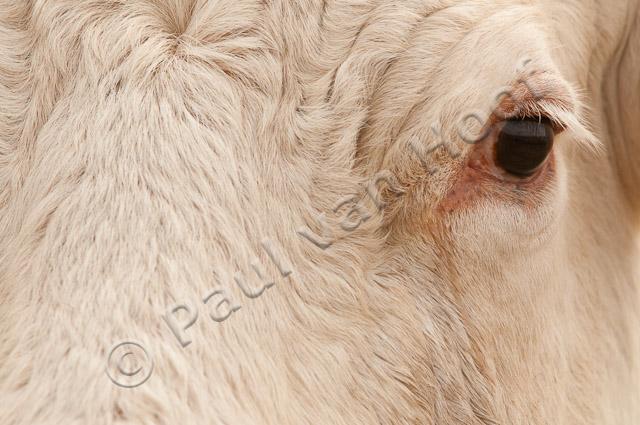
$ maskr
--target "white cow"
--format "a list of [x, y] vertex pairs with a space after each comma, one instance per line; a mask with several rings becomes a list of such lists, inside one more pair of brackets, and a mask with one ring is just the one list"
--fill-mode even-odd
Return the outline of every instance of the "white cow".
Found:
[[0, 0], [0, 425], [99, 424], [367, 424], [636, 425], [640, 423], [640, 188], [640, 0]]

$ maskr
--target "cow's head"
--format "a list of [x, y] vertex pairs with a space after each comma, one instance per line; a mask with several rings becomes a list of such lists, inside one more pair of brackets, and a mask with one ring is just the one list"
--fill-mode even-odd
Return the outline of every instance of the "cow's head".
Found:
[[[295, 1], [89, 1], [54, 0], [13, 4], [0, 0], [0, 95], [7, 108], [0, 111], [0, 255], [0, 391], [0, 423], [18, 424], [107, 415], [113, 421], [160, 423], [218, 418], [221, 423], [351, 423], [524, 424], [631, 423], [638, 418], [639, 359], [636, 231], [639, 211], [640, 34], [638, 2], [462, 1]], [[154, 361], [153, 374], [132, 391], [109, 384], [103, 366], [114, 343], [135, 339]]]

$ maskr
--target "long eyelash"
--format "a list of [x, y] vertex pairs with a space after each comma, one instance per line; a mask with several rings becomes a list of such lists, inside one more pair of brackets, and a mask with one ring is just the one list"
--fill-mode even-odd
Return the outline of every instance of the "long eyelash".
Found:
[[603, 149], [602, 143], [595, 134], [584, 125], [582, 117], [576, 113], [560, 107], [550, 102], [542, 100], [536, 103], [543, 115], [552, 121], [552, 123], [562, 128], [572, 135], [573, 139], [582, 146], [596, 153], [601, 153]]
[[[537, 117], [541, 119], [545, 118], [549, 120], [556, 129], [561, 129], [571, 135], [572, 139], [580, 145], [595, 153], [602, 153], [603, 149], [603, 145], [599, 139], [583, 122], [584, 120], [580, 113], [572, 111], [552, 100], [545, 99], [527, 102], [521, 109], [515, 118], [522, 119]], [[581, 102], [572, 109], [582, 110], [585, 109]]]

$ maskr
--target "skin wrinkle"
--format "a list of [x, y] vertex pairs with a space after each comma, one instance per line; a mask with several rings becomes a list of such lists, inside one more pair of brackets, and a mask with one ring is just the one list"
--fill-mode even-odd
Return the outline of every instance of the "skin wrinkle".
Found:
[[[452, 6], [443, 6], [440, 8], [432, 9], [428, 9], [420, 15], [420, 18], [413, 27], [413, 28], [409, 33], [399, 51], [407, 48], [413, 40], [415, 35], [416, 29], [425, 22], [428, 18], [433, 17]], [[394, 66], [397, 60], [397, 56], [390, 59], [380, 77], [380, 80], [376, 85], [372, 91], [372, 93], [376, 93], [380, 85], [380, 83], [384, 78], [388, 70]], [[365, 162], [367, 157], [363, 154], [362, 141], [363, 137], [361, 133], [359, 133], [357, 139], [356, 145], [357, 147], [358, 157], [361, 158], [361, 162]], [[369, 124], [369, 117], [362, 129], [366, 128]], [[398, 132], [399, 134], [402, 129], [402, 125], [401, 128]], [[412, 111], [410, 111], [408, 115], [409, 116]]]
[[[419, 101], [411, 107], [411, 108], [405, 118], [400, 125], [398, 130], [394, 138], [392, 139], [396, 139], [399, 134], [403, 132], [407, 121], [410, 116], [414, 114], [416, 106]], [[473, 27], [465, 33], [461, 35], [450, 50], [454, 50], [458, 46], [466, 39], [468, 35], [474, 31], [475, 27]], [[447, 59], [446, 54], [435, 67], [435, 69], [439, 69], [444, 61]], [[424, 96], [421, 94], [418, 98], [423, 100]], [[425, 88], [422, 89], [424, 92]], [[498, 11], [494, 13], [499, 13]]]
[[[621, 52], [618, 57], [616, 65], [618, 71], [616, 76], [617, 88], [617, 93], [624, 93], [625, 89], [620, 84], [625, 81], [625, 77], [621, 75], [622, 69], [622, 61], [629, 56], [632, 43], [631, 37], [631, 33], [634, 29], [633, 24], [629, 23], [625, 27], [624, 43]], [[622, 184], [625, 188], [627, 192], [634, 192], [634, 184], [629, 182], [638, 181], [640, 174], [634, 167], [626, 164], [622, 164], [623, 160], [618, 162], [617, 166], [622, 178]], [[618, 128], [622, 127], [618, 117], [627, 109], [623, 103], [626, 96], [619, 96], [616, 105], [618, 109], [606, 108], [605, 111], [607, 122], [613, 122], [612, 128]], [[630, 21], [634, 20], [636, 27], [640, 21], [640, 5], [636, 4], [633, 12], [629, 10], [634, 5], [627, 5], [627, 14], [624, 16], [628, 16]], [[625, 148], [617, 143], [616, 150], [620, 150], [619, 158], [627, 158], [635, 156], [633, 152], [627, 153]], [[640, 203], [630, 196], [629, 201], [634, 207]], [[635, 137], [631, 134], [623, 135], [617, 132], [617, 137]], [[630, 178], [626, 175], [636, 173]], [[639, 136], [635, 134], [636, 140]], [[640, 83], [636, 85], [640, 87]]]
[[[443, 6], [436, 8], [427, 8], [426, 11], [420, 14], [420, 19], [413, 25], [413, 29], [409, 31], [409, 33], [405, 39], [404, 47], [411, 42], [415, 33], [415, 29], [421, 25], [429, 18], [436, 15], [436, 14], [445, 10], [450, 6], [443, 5]], [[349, 48], [349, 50], [343, 61], [344, 63], [351, 56], [354, 48], [358, 43], [363, 30], [371, 24], [367, 19], [359, 28]], [[336, 68], [331, 79], [331, 83], [328, 92], [326, 100], [328, 102], [330, 101], [333, 95], [336, 76], [340, 68]], [[395, 60], [393, 57], [386, 66], [384, 71], [381, 73], [380, 78], [383, 79], [386, 72], [393, 64]], [[380, 7], [380, 3], [376, 3], [371, 9], [370, 13], [376, 10]], [[372, 93], [375, 93], [378, 86], [373, 88]], [[403, 45], [397, 49], [399, 51], [403, 50]], [[359, 147], [360, 143], [357, 144]]]

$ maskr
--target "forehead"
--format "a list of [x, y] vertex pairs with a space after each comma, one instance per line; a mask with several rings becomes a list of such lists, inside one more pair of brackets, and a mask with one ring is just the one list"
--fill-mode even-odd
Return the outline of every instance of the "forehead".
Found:
[[[572, 92], [561, 77], [571, 68], [553, 52], [559, 40], [548, 14], [560, 13], [562, 8], [536, 2], [478, 1], [334, 2], [311, 1], [282, 4], [249, 0], [194, 3], [193, 8], [178, 8], [179, 2], [153, 2], [134, 0], [96, 11], [62, 2], [39, 2], [32, 12], [50, 38], [48, 47], [67, 57], [58, 61], [67, 65], [79, 62], [88, 76], [103, 74], [99, 83], [109, 95], [138, 84], [150, 98], [158, 94], [169, 108], [192, 116], [230, 139], [241, 139], [227, 145], [232, 155], [254, 161], [269, 155], [286, 155], [291, 150], [312, 151], [343, 148], [341, 156], [354, 158], [373, 172], [399, 160], [394, 148], [403, 148], [414, 138], [425, 139], [435, 124], [447, 138], [456, 139], [461, 118], [473, 115], [467, 123], [476, 129], [486, 124], [502, 92], [516, 89], [518, 80], [537, 72], [532, 81], [552, 104], [571, 113]], [[542, 107], [524, 99], [511, 99], [510, 109]], [[264, 155], [254, 155], [257, 144], [259, 149], [270, 151]], [[75, 50], [78, 45], [82, 51], [81, 61]], [[105, 36], [110, 43], [95, 42]], [[72, 37], [74, 42], [58, 42]]]

